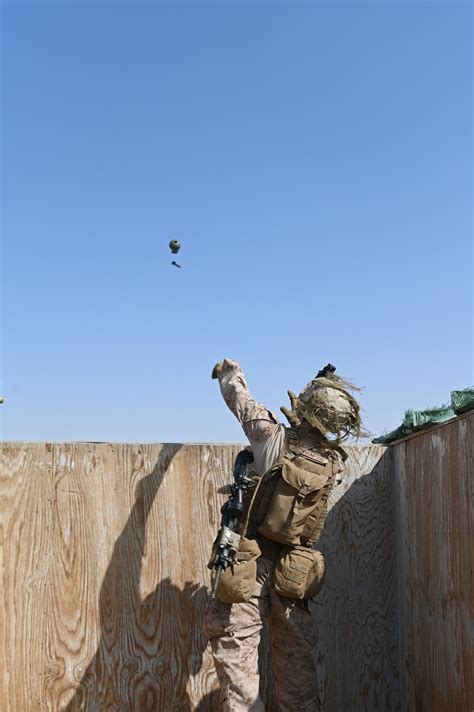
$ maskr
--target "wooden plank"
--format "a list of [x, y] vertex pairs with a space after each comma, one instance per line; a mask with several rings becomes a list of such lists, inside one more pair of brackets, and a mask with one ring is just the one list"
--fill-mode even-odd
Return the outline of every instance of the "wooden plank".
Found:
[[320, 636], [317, 654], [318, 674], [324, 709], [336, 712], [359, 710], [382, 710], [388, 712], [400, 709], [398, 669], [395, 567], [395, 536], [392, 503], [392, 484], [390, 474], [390, 451], [380, 446], [351, 447], [344, 475], [341, 482], [334, 490], [330, 500], [330, 510], [318, 546], [327, 558], [327, 578], [323, 588], [312, 604], [313, 613], [319, 623]]
[[1, 647], [0, 694], [1, 710], [18, 710], [41, 709], [44, 703], [44, 673], [47, 663], [48, 629], [48, 614], [46, 604], [51, 572], [54, 567], [51, 542], [52, 524], [51, 500], [52, 496], [52, 460], [51, 447], [43, 444], [2, 444], [0, 467], [0, 510], [1, 574], [0, 589], [1, 599], [0, 634]]
[[[119, 650], [115, 643], [121, 644], [120, 633], [122, 604], [126, 583], [129, 579], [128, 572], [121, 580], [114, 580], [117, 590], [110, 591], [110, 557], [129, 510], [130, 490], [134, 485], [134, 473], [130, 471], [130, 447], [117, 445], [65, 445], [53, 446], [53, 524], [54, 528], [53, 545], [55, 565], [51, 578], [49, 606], [49, 667], [45, 682], [47, 710], [57, 710], [87, 702], [89, 689], [83, 680], [90, 681], [90, 662], [95, 659], [97, 645], [101, 651], [109, 645], [111, 651]], [[102, 674], [96, 688], [100, 700], [107, 700], [110, 692], [109, 677], [111, 659], [107, 658], [107, 663], [101, 669]], [[123, 560], [123, 572], [132, 562]]]
[[470, 710], [474, 708], [471, 624], [473, 603], [471, 574], [472, 570], [472, 437], [474, 413], [427, 433], [424, 437], [409, 440], [394, 447], [394, 476], [396, 484], [397, 554], [397, 568], [399, 615], [399, 646], [402, 701], [402, 709], [442, 712], [446, 710]]

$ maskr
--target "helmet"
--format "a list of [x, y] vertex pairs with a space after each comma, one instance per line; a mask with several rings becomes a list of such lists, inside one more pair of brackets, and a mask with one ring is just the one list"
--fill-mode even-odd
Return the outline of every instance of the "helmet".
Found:
[[171, 251], [173, 254], [177, 254], [179, 251], [181, 246], [179, 241], [175, 240], [171, 240], [169, 244], [169, 247]]
[[357, 437], [363, 435], [360, 413], [360, 406], [349, 390], [361, 390], [353, 384], [337, 375], [334, 367], [330, 364], [318, 372], [317, 376], [308, 383], [298, 396], [289, 391], [292, 408], [291, 418], [288, 418], [289, 412], [286, 408], [282, 410], [293, 426], [303, 425], [317, 431], [323, 438], [332, 442], [338, 443], [352, 435]]

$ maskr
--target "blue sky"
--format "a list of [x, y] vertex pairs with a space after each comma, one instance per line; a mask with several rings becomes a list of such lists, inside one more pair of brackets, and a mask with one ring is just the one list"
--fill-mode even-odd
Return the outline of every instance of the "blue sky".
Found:
[[[286, 389], [299, 390], [328, 360], [365, 388], [362, 399], [367, 425], [374, 435], [398, 426], [406, 409], [448, 402], [451, 390], [472, 384], [472, 13], [470, 3], [319, 3], [10, 2], [2, 4], [2, 390], [8, 401], [2, 406], [2, 437], [9, 440], [214, 441], [242, 441], [241, 432], [209, 376], [214, 363], [226, 355], [241, 361], [254, 396], [275, 410], [287, 403]], [[180, 271], [172, 266], [167, 243], [173, 238], [181, 240]]]

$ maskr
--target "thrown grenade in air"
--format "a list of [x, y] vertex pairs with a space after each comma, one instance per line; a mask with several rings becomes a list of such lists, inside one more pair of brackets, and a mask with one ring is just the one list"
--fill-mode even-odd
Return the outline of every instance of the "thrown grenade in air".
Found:
[[169, 247], [172, 253], [173, 254], [177, 254], [179, 251], [181, 246], [179, 241], [177, 240], [171, 240], [169, 244]]

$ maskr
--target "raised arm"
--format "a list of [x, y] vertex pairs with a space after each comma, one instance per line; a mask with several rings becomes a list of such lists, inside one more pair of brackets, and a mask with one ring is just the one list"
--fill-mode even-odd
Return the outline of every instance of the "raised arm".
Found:
[[214, 367], [212, 378], [218, 378], [222, 395], [227, 405], [242, 426], [256, 457], [262, 464], [262, 470], [266, 468], [277, 455], [284, 438], [284, 426], [270, 410], [258, 402], [251, 396], [243, 371], [238, 362], [230, 359], [225, 359]]

